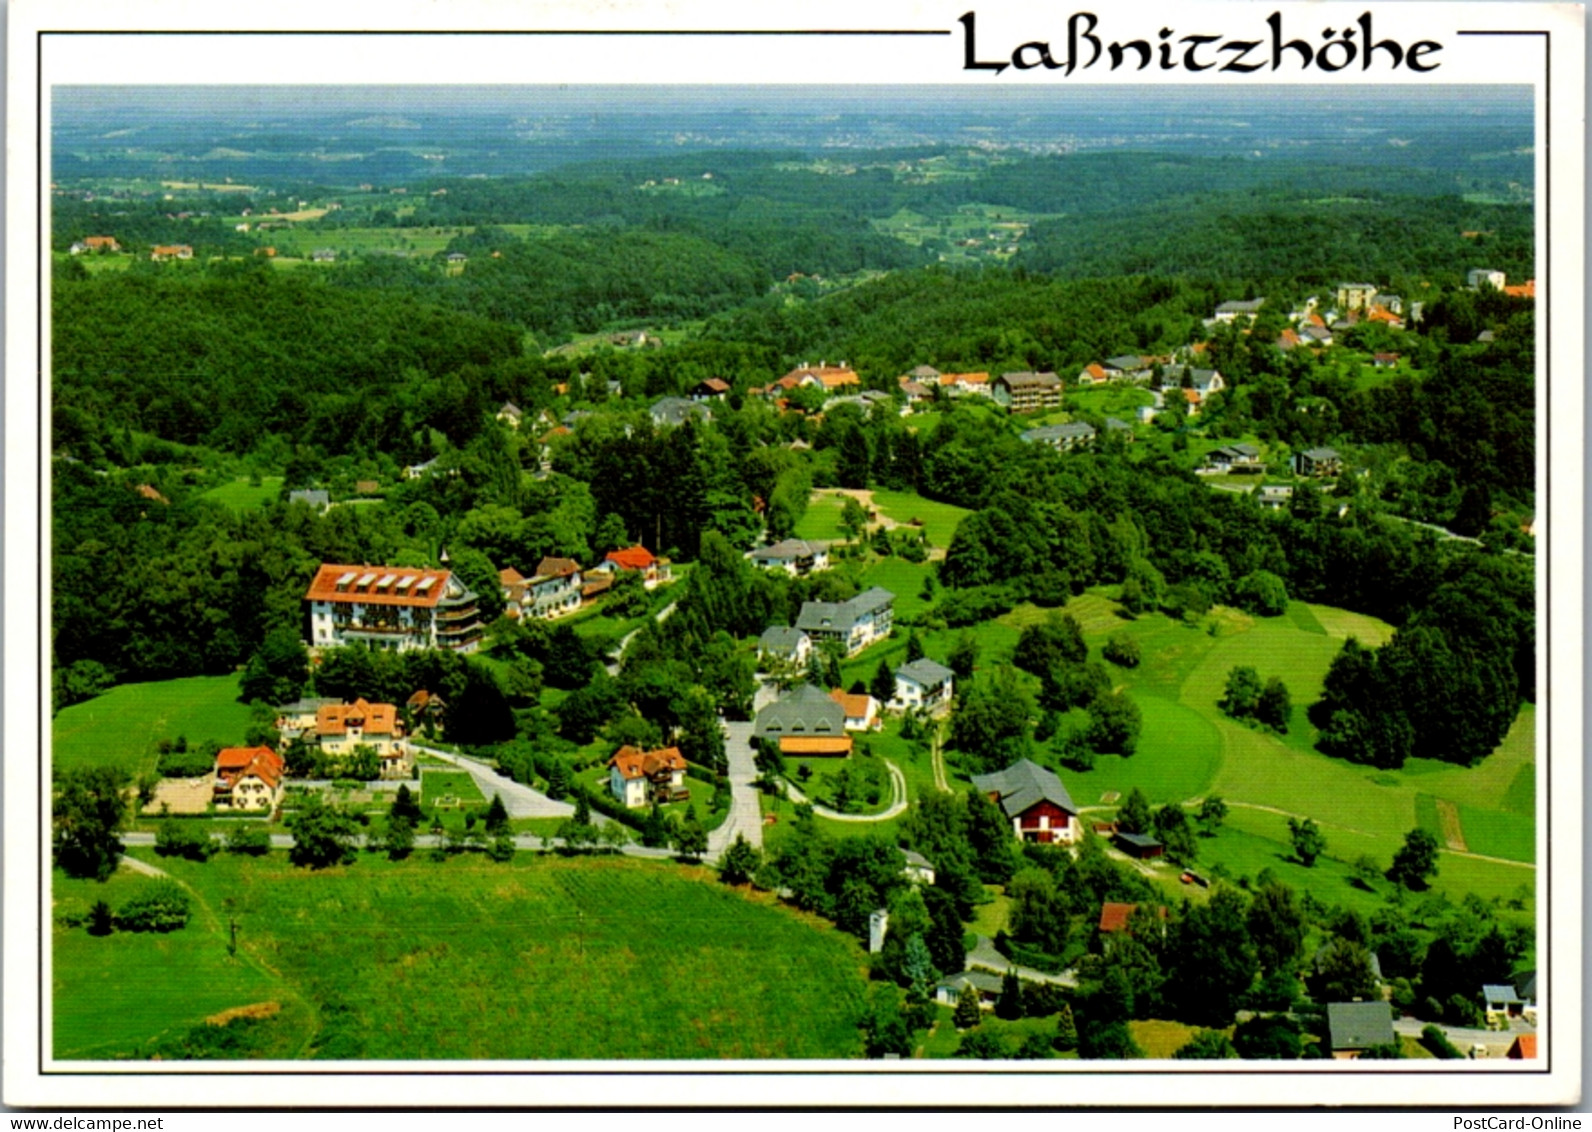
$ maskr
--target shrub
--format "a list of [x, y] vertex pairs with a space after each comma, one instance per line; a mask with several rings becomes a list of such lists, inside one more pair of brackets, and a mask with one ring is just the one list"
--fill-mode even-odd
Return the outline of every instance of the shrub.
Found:
[[190, 915], [190, 901], [188, 896], [174, 881], [162, 880], [148, 885], [124, 903], [115, 913], [114, 924], [119, 930], [166, 932], [178, 930], [185, 927]]
[[206, 828], [167, 818], [157, 829], [155, 841], [155, 853], [164, 856], [176, 856], [200, 862], [207, 861], [217, 849]]
[[1135, 668], [1141, 663], [1141, 651], [1137, 640], [1128, 634], [1119, 632], [1112, 635], [1103, 647], [1103, 655], [1106, 660], [1120, 667]]
[[225, 846], [227, 852], [261, 857], [270, 851], [270, 835], [267, 831], [258, 827], [239, 824], [228, 830]]
[[1449, 1041], [1444, 1033], [1438, 1026], [1427, 1024], [1421, 1031], [1420, 1044], [1439, 1059], [1463, 1059], [1465, 1055]]
[[174, 749], [160, 753], [157, 760], [157, 772], [162, 776], [168, 778], [191, 778], [204, 776], [210, 772], [214, 765], [214, 757], [202, 748], [190, 750], [185, 748], [181, 750]]

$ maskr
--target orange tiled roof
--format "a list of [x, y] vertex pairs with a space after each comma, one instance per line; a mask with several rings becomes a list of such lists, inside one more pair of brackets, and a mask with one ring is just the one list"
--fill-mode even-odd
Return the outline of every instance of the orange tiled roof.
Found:
[[1533, 1033], [1523, 1033], [1518, 1035], [1507, 1056], [1513, 1059], [1535, 1059], [1537, 1055], [1537, 1035]]
[[1108, 902], [1103, 904], [1098, 927], [1100, 932], [1109, 933], [1124, 931], [1137, 905], [1132, 903], [1120, 903]]
[[1522, 284], [1514, 285], [1506, 285], [1503, 289], [1503, 293], [1508, 296], [1535, 299], [1535, 280], [1529, 280]]
[[224, 748], [217, 753], [216, 773], [230, 788], [243, 778], [252, 775], [258, 777], [274, 790], [280, 782], [284, 768], [283, 758], [269, 747], [262, 746], [254, 748]]
[[1201, 395], [1198, 390], [1192, 389], [1186, 389], [1182, 391], [1188, 404], [1199, 404], [1201, 400]]
[[1107, 376], [1105, 369], [1098, 363], [1090, 363], [1085, 367], [1085, 371], [1093, 378], [1097, 380], [1105, 380]]
[[846, 718], [859, 719], [868, 717], [872, 696], [860, 694], [852, 694], [836, 688], [830, 692], [830, 698], [842, 706]]
[[609, 552], [604, 559], [625, 570], [647, 570], [657, 562], [655, 556], [643, 546], [637, 546]]
[[805, 736], [783, 736], [780, 741], [780, 747], [783, 754], [792, 756], [813, 755], [849, 755], [852, 748], [852, 739], [848, 736], [823, 737]]
[[988, 384], [990, 379], [988, 372], [976, 372], [974, 373], [944, 374], [941, 379], [941, 384], [956, 384], [967, 385]]
[[401, 733], [401, 725], [398, 720], [396, 707], [391, 704], [371, 704], [361, 698], [350, 704], [323, 705], [317, 712], [316, 730], [318, 735], [333, 736], [345, 734], [350, 724], [362, 727], [365, 735], [387, 735], [396, 736]]
[[823, 365], [815, 367], [800, 367], [791, 371], [776, 383], [789, 388], [785, 383], [799, 384], [803, 378], [809, 376], [817, 379], [827, 391], [851, 384], [860, 384], [860, 376], [848, 367]]
[[305, 595], [305, 600], [329, 602], [355, 602], [368, 605], [434, 607], [446, 591], [451, 573], [445, 570], [433, 570], [399, 567], [322, 564]]
[[609, 765], [617, 768], [624, 779], [631, 780], [651, 776], [662, 770], [685, 770], [687, 765], [678, 748], [672, 747], [651, 751], [644, 751], [633, 746], [624, 746], [609, 759]]
[[504, 586], [509, 587], [523, 585], [527, 579], [512, 567], [499, 570], [500, 583]]

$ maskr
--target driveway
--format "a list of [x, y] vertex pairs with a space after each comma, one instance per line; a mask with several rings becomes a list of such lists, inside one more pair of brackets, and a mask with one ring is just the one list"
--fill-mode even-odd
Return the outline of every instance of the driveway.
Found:
[[[480, 761], [439, 749], [412, 744], [415, 749], [453, 764], [468, 773], [488, 800], [495, 793], [501, 796], [510, 818], [568, 817], [573, 815], [574, 807], [569, 803], [553, 800], [541, 793], [506, 776], [500, 775], [493, 769]], [[593, 814], [594, 821], [601, 821], [599, 815]]]
[[[762, 818], [757, 791], [753, 784], [758, 776], [751, 740], [754, 722], [748, 721], [722, 721], [725, 738], [731, 796], [730, 812], [721, 826], [709, 834], [708, 858], [717, 859], [739, 834], [754, 847], [762, 847]], [[758, 696], [762, 695], [764, 687], [760, 687]], [[754, 708], [758, 700], [754, 696]]]
[[1070, 970], [1058, 975], [1043, 972], [1015, 964], [997, 951], [989, 937], [977, 936], [977, 946], [967, 953], [965, 964], [968, 969], [980, 969], [1003, 975], [1009, 970], [1015, 971], [1019, 978], [1028, 981], [1072, 987], [1078, 987], [1077, 975]]

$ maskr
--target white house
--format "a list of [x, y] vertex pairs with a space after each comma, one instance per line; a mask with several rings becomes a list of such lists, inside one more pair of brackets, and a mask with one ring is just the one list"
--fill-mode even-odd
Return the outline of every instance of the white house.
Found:
[[284, 763], [281, 757], [269, 747], [223, 748], [217, 753], [214, 774], [214, 801], [217, 809], [273, 812], [282, 799]]
[[355, 644], [378, 652], [444, 648], [467, 653], [477, 650], [484, 630], [477, 610], [477, 596], [449, 571], [383, 566], [374, 567], [322, 564], [303, 599], [310, 604], [311, 648], [320, 649]]
[[632, 746], [624, 746], [609, 761], [611, 791], [616, 799], [628, 808], [639, 808], [653, 804], [680, 800], [689, 795], [684, 783], [687, 763], [676, 747], [646, 752]]
[[1502, 291], [1506, 282], [1506, 273], [1497, 270], [1482, 268], [1470, 270], [1467, 275], [1467, 283], [1470, 288], [1479, 290], [1482, 285], [1487, 285], [1498, 291]]
[[819, 544], [792, 538], [752, 551], [748, 556], [757, 568], [781, 570], [793, 576], [802, 576], [812, 572], [824, 570], [830, 566], [827, 548]]
[[848, 731], [868, 731], [881, 726], [879, 715], [879, 703], [871, 695], [849, 693], [839, 689], [830, 691], [830, 696], [844, 711], [844, 729]]
[[758, 649], [760, 658], [773, 658], [801, 665], [806, 665], [812, 646], [810, 638], [799, 630], [785, 626], [774, 626], [765, 630], [759, 639]]
[[895, 673], [895, 692], [888, 706], [897, 710], [922, 709], [934, 710], [950, 702], [954, 689], [954, 673], [947, 667], [927, 658], [921, 658], [902, 665]]
[[888, 636], [893, 622], [893, 593], [880, 587], [873, 587], [848, 601], [839, 603], [815, 601], [804, 602], [796, 626], [816, 642], [835, 640], [842, 644], [848, 656], [855, 655], [875, 642]]

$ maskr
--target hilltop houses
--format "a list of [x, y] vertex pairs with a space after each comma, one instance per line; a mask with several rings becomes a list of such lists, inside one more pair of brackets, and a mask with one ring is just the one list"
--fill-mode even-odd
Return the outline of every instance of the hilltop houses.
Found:
[[1247, 322], [1253, 322], [1265, 301], [1261, 298], [1247, 301], [1229, 301], [1219, 304], [1215, 309], [1213, 321], [1217, 323], [1230, 323], [1242, 319]]
[[310, 647], [318, 649], [351, 645], [379, 651], [408, 651], [418, 649], [449, 649], [464, 653], [475, 652], [484, 633], [477, 605], [478, 598], [451, 571], [401, 567], [322, 564], [304, 597], [310, 608]]
[[893, 622], [893, 593], [878, 587], [873, 587], [846, 602], [807, 601], [803, 603], [796, 626], [817, 644], [827, 640], [839, 641], [848, 656], [855, 655], [872, 644], [888, 636]]
[[1342, 458], [1336, 450], [1329, 447], [1314, 447], [1298, 453], [1294, 456], [1293, 465], [1296, 475], [1313, 477], [1334, 476], [1342, 471]]
[[644, 546], [638, 544], [631, 547], [608, 552], [601, 564], [594, 568], [593, 573], [637, 572], [641, 574], [646, 588], [650, 589], [672, 580], [672, 564], [669, 559], [656, 556]]
[[163, 262], [175, 260], [189, 260], [193, 258], [193, 248], [188, 245], [154, 245], [151, 250], [151, 260], [157, 262]]

